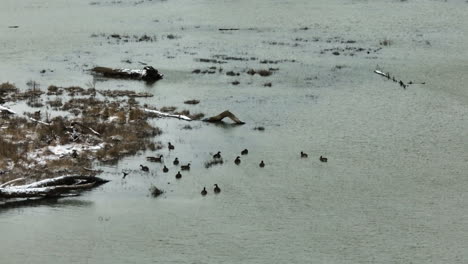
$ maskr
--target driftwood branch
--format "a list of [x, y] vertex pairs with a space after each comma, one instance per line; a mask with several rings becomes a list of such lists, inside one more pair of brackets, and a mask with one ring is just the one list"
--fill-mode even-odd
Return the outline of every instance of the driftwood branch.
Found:
[[78, 122], [74, 122], [70, 125], [72, 126], [77, 125], [81, 127], [85, 128], [89, 130], [94, 134], [100, 137], [102, 135], [95, 130], [90, 127], [88, 127]]
[[241, 121], [239, 118], [229, 111], [225, 111], [215, 116], [210, 117], [205, 119], [203, 119], [203, 121], [210, 122], [220, 122], [226, 117], [227, 117], [234, 121], [235, 123], [240, 124], [245, 124], [245, 122]]
[[23, 181], [26, 179], [24, 178], [19, 178], [12, 180], [4, 183], [0, 185], [0, 188], [6, 187], [13, 184], [14, 183], [18, 182]]

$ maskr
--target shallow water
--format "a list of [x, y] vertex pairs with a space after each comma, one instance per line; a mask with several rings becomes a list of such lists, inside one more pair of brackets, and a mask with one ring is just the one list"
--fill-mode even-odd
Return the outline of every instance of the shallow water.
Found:
[[[22, 1], [4, 0], [0, 9], [0, 82], [10, 81], [23, 88], [28, 80], [35, 80], [42, 85], [84, 86], [94, 81], [86, 70], [94, 66], [142, 68], [141, 62], [152, 65], [165, 74], [165, 79], [151, 86], [131, 81], [96, 81], [96, 89], [130, 89], [154, 93], [155, 97], [141, 100], [157, 107], [173, 105], [211, 115], [229, 109], [248, 123], [243, 126], [220, 126], [191, 121], [192, 130], [181, 130], [187, 122], [163, 118], [154, 121], [165, 133], [154, 140], [174, 142], [176, 151], [161, 151], [168, 162], [177, 156], [183, 163], [192, 162], [192, 170], [178, 182], [171, 162], [169, 174], [163, 174], [160, 165], [150, 164], [151, 173], [145, 174], [137, 169], [148, 153], [125, 159], [115, 166], [104, 166], [104, 177], [113, 181], [79, 197], [47, 203], [0, 208], [1, 263], [166, 263], [371, 263], [467, 263], [468, 205], [466, 194], [468, 163], [468, 91], [466, 87], [468, 29], [468, 4], [463, 1], [265, 1], [122, 1], [119, 5], [108, 1]], [[90, 37], [101, 33], [157, 36], [157, 42], [108, 43], [105, 37]], [[404, 89], [372, 72], [377, 66], [406, 81], [427, 82]], [[243, 73], [238, 77], [225, 76], [225, 71], [269, 68], [280, 68], [270, 77], [251, 76]], [[224, 165], [205, 170], [203, 163], [219, 149], [226, 161]], [[200, 58], [213, 59], [214, 54], [250, 59], [230, 60], [223, 64], [201, 63]], [[348, 46], [365, 49], [350, 56], [342, 52], [337, 57], [325, 49]], [[222, 67], [224, 72], [211, 75], [191, 74], [194, 69], [206, 69], [211, 66]], [[159, 199], [148, 198], [150, 184], [161, 187], [167, 192]], [[251, 150], [238, 167], [232, 162], [243, 148]], [[193, 98], [202, 100], [198, 106], [185, 106], [182, 101]], [[260, 60], [287, 60], [296, 61], [261, 65]], [[221, 185], [222, 194], [212, 195], [213, 183]], [[120, 179], [123, 168], [133, 170], [125, 180]], [[393, 41], [389, 47], [378, 45], [384, 38]], [[310, 153], [308, 159], [299, 159], [300, 150]], [[205, 185], [210, 194], [202, 198], [199, 193]], [[329, 157], [327, 165], [318, 160], [320, 154]], [[221, 32], [217, 28], [240, 28], [236, 31]], [[257, 167], [261, 159], [265, 161], [266, 168]], [[264, 132], [253, 130], [257, 126], [266, 127]], [[263, 87], [265, 82], [271, 82], [273, 87]], [[40, 75], [42, 69], [54, 70]], [[22, 105], [7, 104], [14, 109]]]

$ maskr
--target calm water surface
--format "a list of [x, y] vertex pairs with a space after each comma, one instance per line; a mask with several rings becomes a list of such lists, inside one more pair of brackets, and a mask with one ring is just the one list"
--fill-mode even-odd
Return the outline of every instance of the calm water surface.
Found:
[[[122, 160], [117, 166], [103, 166], [103, 177], [112, 182], [79, 197], [40, 204], [0, 208], [1, 263], [467, 263], [468, 225], [468, 127], [467, 52], [468, 4], [463, 1], [344, 1], [243, 1], [79, 1], [3, 0], [0, 9], [0, 82], [9, 81], [24, 89], [28, 80], [35, 80], [42, 85], [85, 86], [94, 81], [86, 70], [94, 66], [141, 68], [145, 62], [165, 73], [165, 79], [152, 86], [130, 81], [96, 81], [96, 89], [127, 89], [150, 92], [156, 96], [141, 101], [157, 107], [172, 105], [212, 116], [228, 108], [248, 124], [241, 126], [220, 126], [191, 121], [192, 130], [183, 130], [184, 121], [165, 119], [153, 120], [165, 133], [154, 140], [176, 144], [175, 152], [160, 151], [170, 161], [177, 156], [183, 163], [192, 162], [192, 170], [177, 182], [174, 177], [177, 170], [169, 162], [169, 174], [163, 174], [160, 165], [150, 164], [151, 173], [143, 174], [138, 169], [150, 152]], [[102, 37], [101, 33], [156, 36], [156, 42], [120, 42]], [[372, 72], [377, 66], [406, 81], [427, 82], [404, 89]], [[279, 68], [270, 78], [244, 74], [234, 77], [224, 75], [229, 70], [241, 72], [251, 69]], [[203, 163], [220, 149], [226, 164], [205, 170]], [[224, 64], [204, 63], [198, 59], [219, 59], [216, 54], [244, 59], [228, 60]], [[148, 188], [152, 183], [167, 192], [158, 199], [149, 198]], [[205, 70], [210, 67], [223, 68], [222, 74], [191, 74], [194, 69]], [[232, 162], [244, 147], [250, 151], [238, 167]], [[186, 106], [182, 101], [193, 98], [202, 100], [198, 106]], [[212, 189], [215, 182], [222, 187], [221, 195], [213, 195]], [[205, 185], [210, 193], [205, 198], [198, 194]], [[123, 181], [120, 171], [131, 170], [131, 174]], [[318, 160], [320, 154], [329, 157], [327, 165]], [[309, 154], [309, 159], [299, 159], [301, 149]], [[389, 47], [378, 44], [385, 39], [393, 41]], [[218, 28], [240, 28], [235, 31], [219, 31]], [[265, 161], [266, 168], [257, 167], [261, 159]], [[19, 109], [23, 106], [9, 103], [10, 108]], [[266, 127], [264, 132], [253, 130], [258, 126]], [[340, 48], [340, 55], [333, 55], [334, 48]], [[280, 61], [263, 65], [262, 60]], [[40, 75], [42, 69], [53, 70]]]

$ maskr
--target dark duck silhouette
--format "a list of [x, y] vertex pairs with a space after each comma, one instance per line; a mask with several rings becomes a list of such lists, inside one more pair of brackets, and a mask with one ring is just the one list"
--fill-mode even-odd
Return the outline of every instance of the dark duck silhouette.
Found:
[[237, 156], [234, 162], [235, 162], [236, 165], [239, 165], [241, 162], [240, 158], [241, 157]]
[[168, 142], [168, 149], [170, 150], [174, 150], [175, 149], [174, 145], [171, 144], [171, 142]]
[[150, 169], [146, 166], [142, 165], [140, 165], [142, 171], [148, 172], [149, 170]]
[[190, 163], [186, 164], [188, 165], [183, 165], [181, 166], [181, 170], [190, 170]]
[[248, 150], [247, 149], [243, 149], [245, 150], [241, 151], [241, 155], [247, 155], [248, 154]]
[[214, 184], [215, 188], [214, 189], [214, 193], [220, 193], [221, 191], [221, 190], [217, 184]]
[[301, 151], [300, 155], [301, 153], [301, 158], [307, 158], [308, 156], [308, 154], [307, 154], [302, 151]]
[[179, 161], [177, 157], [176, 157], [173, 162], [173, 165], [178, 165], [179, 163]]
[[207, 195], [206, 187], [205, 186], [201, 192], [202, 197], [203, 196]]
[[170, 170], [164, 165], [163, 172], [166, 173]]
[[181, 175], [180, 170], [175, 176], [176, 179], [180, 179], [182, 177], [182, 173]]
[[162, 162], [163, 155], [162, 154], [158, 157], [147, 157], [147, 160], [153, 162]]
[[128, 172], [124, 172], [123, 170], [122, 174], [123, 172], [123, 176], [122, 179], [125, 179], [126, 177], [129, 173]]
[[263, 160], [262, 160], [259, 165], [259, 167], [263, 168], [264, 166], [265, 168], [265, 164]]
[[320, 161], [323, 162], [327, 162], [328, 160], [326, 157], [320, 156]]
[[213, 154], [213, 158], [216, 159], [220, 159], [221, 157], [221, 153], [219, 150], [214, 156]]

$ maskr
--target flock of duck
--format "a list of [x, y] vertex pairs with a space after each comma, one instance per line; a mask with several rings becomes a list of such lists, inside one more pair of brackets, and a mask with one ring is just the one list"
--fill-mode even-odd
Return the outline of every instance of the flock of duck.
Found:
[[[175, 176], [176, 179], [181, 179], [182, 177], [180, 170], [185, 171], [190, 171], [190, 162], [185, 165], [181, 165], [179, 170]], [[152, 156], [146, 157], [147, 161], [154, 162], [163, 163], [163, 155], [161, 154], [157, 157]], [[215, 161], [222, 161], [221, 151], [219, 151], [212, 156]], [[219, 184], [214, 184], [213, 193], [217, 194], [221, 192], [221, 188], [217, 185]], [[149, 167], [144, 165], [140, 164], [140, 167], [143, 172], [149, 172]], [[239, 157], [238, 155], [234, 161], [235, 165], [240, 165], [241, 161], [240, 155]], [[179, 166], [180, 162], [177, 156], [173, 161], [173, 166]], [[299, 156], [302, 158], [308, 158], [308, 154], [301, 151]], [[169, 151], [175, 150], [175, 146], [168, 142], [168, 147]], [[201, 195], [204, 196], [208, 194], [205, 186], [201, 192]], [[326, 157], [320, 156], [319, 159], [322, 162], [327, 162], [328, 160]], [[164, 164], [163, 169], [163, 173], [168, 173], [169, 169]], [[241, 155], [248, 155], [248, 149], [244, 149], [241, 153]], [[264, 168], [265, 164], [263, 160], [259, 164], [259, 168]], [[123, 171], [123, 180], [130, 173]]]

